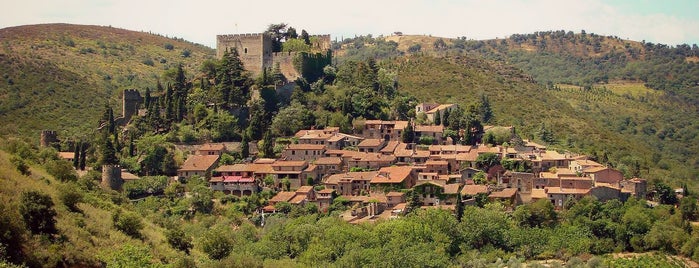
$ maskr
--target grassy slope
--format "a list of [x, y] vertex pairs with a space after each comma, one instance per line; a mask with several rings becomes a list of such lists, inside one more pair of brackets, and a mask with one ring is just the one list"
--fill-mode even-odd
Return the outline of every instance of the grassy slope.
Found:
[[[203, 60], [214, 57], [214, 50], [204, 46], [142, 32], [137, 32], [108, 27], [60, 24], [22, 26], [0, 29], [0, 76], [0, 123], [0, 135], [25, 135], [36, 139], [40, 129], [51, 129], [59, 131], [59, 136], [64, 137], [81, 134], [89, 134], [101, 114], [103, 105], [108, 101], [119, 115], [119, 94], [123, 89], [134, 88], [143, 91], [146, 86], [153, 88], [164, 71], [182, 63], [190, 74], [197, 70]], [[192, 51], [188, 58], [181, 57], [184, 49]], [[171, 50], [165, 48], [166, 43], [174, 46]], [[147, 65], [151, 60], [153, 65]]]

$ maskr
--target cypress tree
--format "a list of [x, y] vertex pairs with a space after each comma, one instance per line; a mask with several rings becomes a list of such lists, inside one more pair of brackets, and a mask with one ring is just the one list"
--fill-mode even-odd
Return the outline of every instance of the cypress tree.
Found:
[[80, 151], [80, 162], [79, 164], [80, 170], [85, 170], [86, 162], [86, 158], [87, 144], [81, 142]]
[[148, 109], [150, 108], [151, 98], [151, 93], [149, 87], [146, 87], [144, 101], [144, 106], [147, 110]]
[[73, 167], [77, 170], [79, 168], [79, 164], [81, 162], [79, 161], [80, 155], [80, 142], [75, 142], [74, 147], [74, 148]]
[[444, 112], [442, 119], [441, 117], [442, 124], [445, 128], [448, 127], [449, 127], [449, 121], [450, 113], [449, 109], [445, 109]]
[[461, 222], [462, 220], [463, 215], [464, 211], [464, 205], [462, 199], [461, 193], [457, 193], [456, 206], [456, 218], [458, 222]]
[[268, 131], [264, 134], [262, 148], [262, 152], [264, 157], [273, 158], [274, 156], [274, 144], [272, 135], [270, 130], [266, 130]]
[[414, 141], [414, 137], [415, 135], [413, 126], [411, 121], [409, 121], [406, 127], [402, 133], [401, 136], [403, 144], [404, 143], [413, 143]]
[[434, 116], [434, 124], [437, 125], [441, 125], [440, 111], [437, 111]]
[[132, 133], [131, 132], [129, 144], [129, 149], [128, 151], [129, 157], [133, 157], [135, 154], [134, 134]]
[[240, 150], [241, 152], [241, 157], [244, 159], [248, 157], [249, 155], [249, 147], [247, 135], [243, 134], [242, 137]]
[[112, 142], [109, 136], [105, 134], [104, 138], [104, 142], [102, 150], [101, 163], [104, 165], [118, 164], [119, 162], [116, 156], [116, 151]]

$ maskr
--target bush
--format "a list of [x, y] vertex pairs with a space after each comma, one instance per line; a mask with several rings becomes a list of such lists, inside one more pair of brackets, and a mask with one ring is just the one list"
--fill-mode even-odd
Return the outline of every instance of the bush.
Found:
[[164, 48], [168, 50], [172, 50], [174, 49], [174, 45], [169, 43], [165, 43], [167, 44], [164, 44]]
[[23, 192], [21, 198], [21, 202], [19, 210], [25, 223], [31, 232], [35, 234], [53, 234], [57, 233], [56, 225], [56, 221], [54, 218], [57, 214], [53, 207], [54, 204], [50, 196], [37, 191], [31, 191], [27, 192]]
[[10, 160], [18, 171], [23, 175], [30, 175], [31, 173], [29, 169], [29, 167], [22, 158], [16, 156], [12, 156], [12, 157]]
[[112, 216], [113, 224], [116, 229], [121, 231], [126, 234], [134, 238], [141, 238], [141, 234], [140, 231], [144, 228], [143, 223], [141, 219], [137, 214], [130, 212], [126, 212], [116, 211]]
[[192, 246], [192, 241], [191, 237], [187, 236], [184, 231], [178, 228], [177, 228], [166, 231], [165, 235], [169, 244], [175, 249], [185, 252], [188, 255]]
[[201, 244], [202, 250], [204, 252], [213, 260], [220, 260], [228, 256], [232, 250], [233, 244], [233, 238], [231, 237], [232, 231], [221, 226], [216, 228], [212, 228], [203, 235], [199, 244]]
[[150, 66], [154, 66], [154, 61], [151, 59], [144, 59], [142, 62], [142, 64]]
[[71, 211], [75, 212], [79, 212], [81, 210], [77, 207], [77, 203], [82, 202], [83, 198], [83, 195], [81, 191], [79, 191], [77, 187], [71, 184], [71, 185], [64, 186], [59, 188], [59, 198], [64, 205]]
[[77, 175], [72, 166], [68, 161], [62, 160], [58, 160], [51, 160], [46, 163], [45, 167], [47, 172], [53, 176], [60, 181], [64, 182], [69, 181], [77, 181]]

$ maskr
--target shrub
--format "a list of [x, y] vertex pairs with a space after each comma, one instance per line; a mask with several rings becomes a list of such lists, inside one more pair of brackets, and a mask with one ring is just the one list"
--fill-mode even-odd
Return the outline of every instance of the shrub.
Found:
[[184, 231], [178, 228], [168, 230], [165, 234], [168, 242], [173, 248], [184, 252], [188, 255], [192, 246], [192, 241], [191, 237], [187, 236]]
[[142, 62], [142, 64], [150, 66], [154, 66], [154, 61], [151, 59], [144, 59]]
[[78, 188], [71, 184], [71, 185], [64, 186], [59, 188], [59, 198], [64, 205], [71, 211], [75, 212], [79, 212], [81, 210], [77, 207], [77, 203], [82, 202], [83, 198], [82, 192], [78, 190]]
[[232, 232], [231, 230], [227, 230], [223, 227], [218, 227], [211, 229], [203, 235], [199, 244], [201, 244], [202, 250], [204, 252], [213, 260], [220, 260], [228, 256], [232, 250], [233, 244], [233, 239], [231, 236]]
[[54, 204], [50, 196], [37, 191], [31, 191], [27, 192], [23, 192], [21, 198], [21, 202], [19, 210], [25, 223], [31, 232], [35, 234], [53, 234], [57, 233], [56, 225], [56, 221], [54, 218], [57, 214], [53, 207]]
[[77, 181], [77, 175], [72, 166], [68, 161], [62, 160], [50, 160], [45, 164], [46, 171], [60, 181], [66, 182], [67, 181]]
[[141, 234], [140, 231], [144, 228], [143, 223], [140, 217], [134, 213], [130, 212], [126, 212], [122, 213], [121, 211], [116, 211], [112, 216], [113, 224], [116, 229], [121, 231], [126, 234], [134, 238], [141, 238]]
[[168, 50], [172, 50], [174, 49], [174, 45], [169, 43], [165, 43], [167, 44], [164, 44], [164, 48]]

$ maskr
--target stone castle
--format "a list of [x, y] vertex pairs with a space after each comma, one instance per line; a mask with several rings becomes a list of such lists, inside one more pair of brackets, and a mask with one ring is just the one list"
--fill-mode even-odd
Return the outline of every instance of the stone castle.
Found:
[[[244, 65], [245, 69], [251, 72], [255, 77], [260, 75], [265, 68], [272, 69], [277, 64], [279, 64], [281, 72], [290, 82], [301, 76], [293, 66], [293, 60], [297, 52], [272, 52], [272, 39], [270, 35], [263, 33], [249, 33], [247, 34], [217, 35], [217, 59], [222, 58], [224, 53], [228, 49], [236, 48], [240, 54], [240, 58]], [[331, 47], [331, 42], [330, 35], [313, 35], [311, 39], [313, 43], [311, 44], [314, 51], [328, 51]]]

